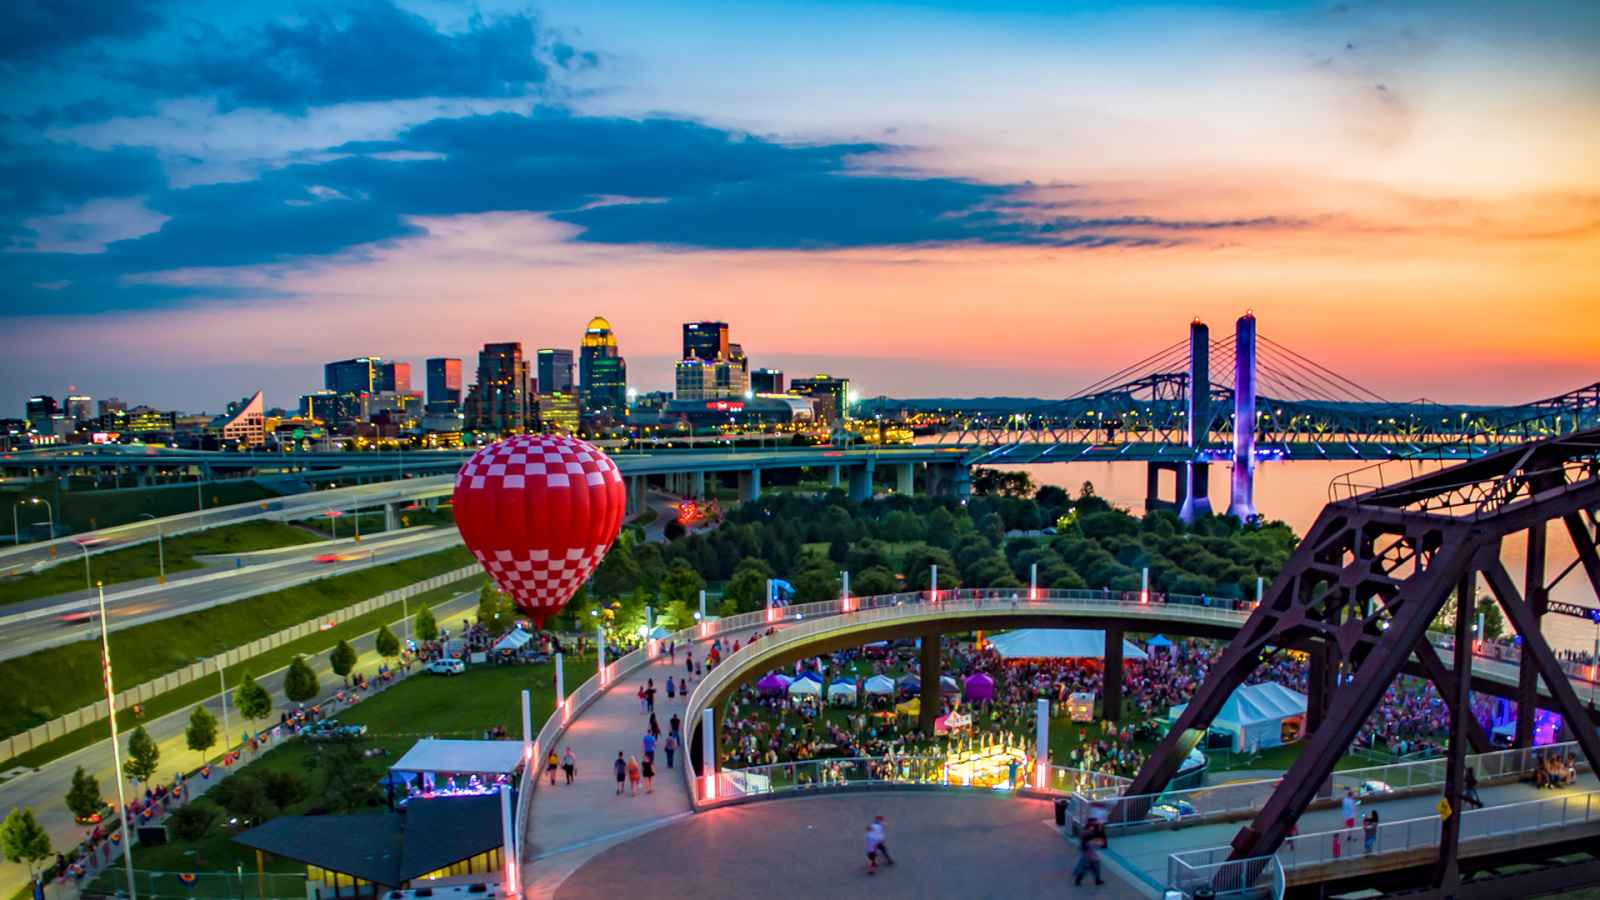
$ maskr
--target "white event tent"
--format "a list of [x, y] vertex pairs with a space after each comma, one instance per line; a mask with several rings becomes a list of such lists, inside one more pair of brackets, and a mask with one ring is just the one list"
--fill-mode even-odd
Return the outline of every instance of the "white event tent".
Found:
[[[1235, 751], [1242, 751], [1278, 746], [1285, 743], [1285, 732], [1291, 742], [1302, 735], [1307, 707], [1307, 696], [1279, 684], [1269, 682], [1241, 686], [1225, 702], [1210, 727], [1233, 735]], [[1171, 707], [1169, 718], [1175, 719], [1187, 704]]]
[[874, 675], [864, 683], [864, 691], [870, 695], [893, 695], [896, 689], [895, 681], [883, 675]]
[[[1038, 628], [1016, 630], [995, 635], [988, 640], [989, 645], [1002, 659], [1079, 658], [1104, 658], [1105, 632], [1099, 630]], [[1126, 639], [1122, 642], [1124, 660], [1147, 660], [1145, 651]]]

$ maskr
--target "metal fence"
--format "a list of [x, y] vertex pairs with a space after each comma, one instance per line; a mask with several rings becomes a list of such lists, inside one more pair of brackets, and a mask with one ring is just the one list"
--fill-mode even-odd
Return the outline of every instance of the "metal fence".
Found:
[[[483, 570], [475, 563], [432, 578], [384, 593], [288, 628], [122, 691], [116, 695], [116, 709], [123, 710], [206, 677], [215, 678], [219, 669], [235, 665], [292, 642], [317, 633], [333, 622], [346, 621], [478, 574]], [[0, 740], [0, 761], [11, 759], [107, 717], [107, 702], [101, 700], [21, 733]]]
[[[1178, 821], [1197, 823], [1259, 810], [1282, 779], [1266, 779], [1141, 795], [1119, 796], [1115, 787], [1074, 792], [1069, 808], [1073, 823], [1081, 828], [1092, 811], [1113, 829]], [[1331, 776], [1331, 788], [1322, 795], [1335, 798], [1348, 789], [1360, 795], [1416, 790], [1435, 790], [1443, 788], [1446, 760], [1440, 758], [1338, 771]], [[1482, 781], [1530, 774], [1542, 755], [1575, 753], [1582, 758], [1576, 742], [1526, 749], [1518, 749], [1467, 755], [1466, 763]]]
[[[1302, 868], [1334, 864], [1346, 859], [1404, 853], [1438, 846], [1443, 821], [1437, 815], [1380, 823], [1369, 838], [1361, 827], [1300, 835], [1287, 839], [1275, 856], [1286, 873]], [[1590, 791], [1464, 811], [1461, 816], [1459, 841], [1463, 843], [1510, 835], [1600, 822], [1600, 791]], [[1169, 888], [1188, 873], [1223, 867], [1232, 848], [1225, 846], [1177, 853], [1169, 857], [1168, 870]]]
[[[1217, 898], [1282, 897], [1285, 889], [1285, 873], [1279, 859], [1274, 856], [1253, 857], [1240, 860], [1227, 860], [1226, 848], [1203, 851], [1203, 856], [1182, 859], [1178, 853], [1168, 857], [1167, 891], [1178, 891], [1187, 897], [1194, 896], [1203, 889], [1209, 889]], [[1211, 859], [1218, 850], [1223, 851], [1220, 859]]]

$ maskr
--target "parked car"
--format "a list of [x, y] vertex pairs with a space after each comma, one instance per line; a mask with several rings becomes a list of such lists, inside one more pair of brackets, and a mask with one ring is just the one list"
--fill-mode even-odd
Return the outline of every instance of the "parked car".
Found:
[[445, 675], [455, 675], [464, 673], [466, 666], [462, 660], [453, 658], [441, 658], [430, 661], [425, 669], [432, 674]]
[[1173, 822], [1185, 818], [1199, 815], [1198, 811], [1189, 801], [1177, 800], [1169, 800], [1158, 803], [1150, 808], [1150, 818], [1168, 822]]
[[1359, 797], [1364, 798], [1382, 795], [1392, 793], [1393, 789], [1392, 786], [1385, 782], [1376, 780], [1368, 780], [1362, 782], [1357, 791]]
[[312, 741], [324, 741], [344, 739], [350, 739], [362, 737], [367, 733], [367, 726], [359, 724], [342, 725], [336, 720], [329, 719], [316, 722], [302, 731], [303, 736]]

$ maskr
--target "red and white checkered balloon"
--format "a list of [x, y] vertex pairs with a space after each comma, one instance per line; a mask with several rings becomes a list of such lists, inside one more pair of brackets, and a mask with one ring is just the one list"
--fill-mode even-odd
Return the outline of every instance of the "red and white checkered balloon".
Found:
[[453, 494], [455, 521], [464, 541], [497, 585], [537, 626], [562, 609], [599, 563], [619, 533], [626, 502], [625, 486], [615, 463], [597, 447], [574, 438], [552, 435], [517, 435], [481, 449], [458, 472]]

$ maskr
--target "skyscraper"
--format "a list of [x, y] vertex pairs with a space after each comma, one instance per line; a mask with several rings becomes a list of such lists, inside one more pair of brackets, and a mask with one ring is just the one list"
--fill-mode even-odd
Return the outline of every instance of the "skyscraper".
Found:
[[389, 361], [385, 360], [374, 364], [373, 388], [375, 392], [409, 393], [411, 389], [411, 363]]
[[379, 358], [370, 356], [338, 361], [325, 364], [325, 388], [339, 395], [355, 395], [374, 392], [376, 383], [379, 377], [376, 368], [384, 361]]
[[74, 422], [84, 422], [94, 418], [93, 398], [85, 395], [70, 395], [65, 398], [64, 412], [68, 419]]
[[729, 354], [729, 325], [725, 322], [685, 322], [682, 327], [682, 359], [698, 359], [706, 361], [719, 361], [727, 359]]
[[849, 380], [845, 378], [836, 378], [826, 374], [819, 374], [810, 378], [797, 378], [791, 382], [790, 393], [812, 398], [815, 404], [816, 417], [832, 425], [843, 424], [848, 412]]
[[35, 395], [27, 399], [25, 406], [25, 415], [34, 431], [41, 431], [48, 430], [51, 417], [60, 412], [55, 397], [48, 395]]
[[462, 398], [462, 360], [458, 358], [430, 358], [425, 362], [427, 383], [426, 387], [427, 411], [431, 413], [451, 413], [459, 410]]
[[541, 395], [556, 393], [569, 394], [573, 392], [574, 380], [574, 361], [573, 352], [569, 349], [542, 348], [537, 351], [537, 377], [538, 389]]
[[780, 370], [762, 368], [753, 370], [750, 374], [750, 389], [757, 394], [782, 394], [785, 389], [784, 373]]
[[477, 380], [468, 398], [466, 419], [469, 428], [499, 433], [514, 432], [526, 428], [530, 420], [529, 385], [528, 365], [523, 358], [521, 342], [486, 343], [478, 357]]
[[618, 421], [625, 418], [627, 409], [626, 365], [618, 347], [617, 339], [608, 321], [598, 315], [589, 322], [582, 339], [579, 362], [581, 385], [581, 405], [584, 417], [593, 422]]

